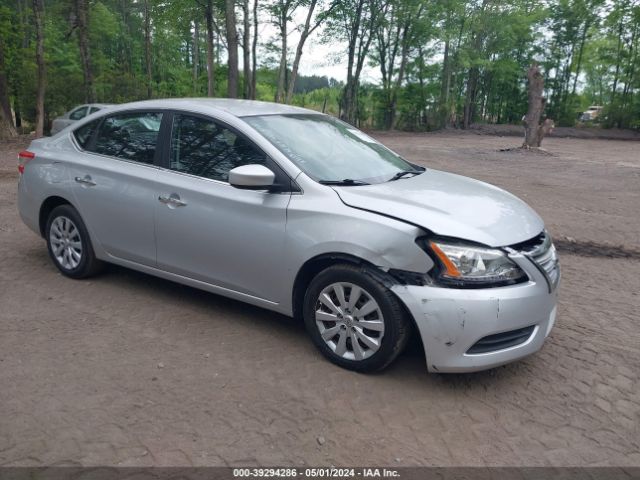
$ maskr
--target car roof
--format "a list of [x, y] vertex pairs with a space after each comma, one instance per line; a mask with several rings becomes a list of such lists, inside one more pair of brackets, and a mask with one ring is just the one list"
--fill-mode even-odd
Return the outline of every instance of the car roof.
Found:
[[115, 105], [117, 104], [99, 103], [89, 103], [85, 104], [82, 104], [75, 107], [71, 110], [74, 110], [81, 107], [98, 107], [105, 108], [110, 107]]
[[294, 114], [292, 113], [305, 114], [320, 114], [319, 112], [298, 107], [270, 102], [238, 99], [214, 98], [182, 98], [178, 99], [168, 99], [148, 100], [128, 103], [119, 105], [112, 110], [124, 110], [132, 108], [167, 109], [179, 109], [194, 110], [211, 109], [217, 111], [223, 111], [234, 116], [239, 117], [261, 115]]

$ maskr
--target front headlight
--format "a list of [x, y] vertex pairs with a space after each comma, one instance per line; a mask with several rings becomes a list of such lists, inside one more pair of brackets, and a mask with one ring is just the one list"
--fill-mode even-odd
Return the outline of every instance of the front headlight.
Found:
[[462, 287], [481, 287], [509, 285], [523, 281], [528, 277], [502, 250], [485, 248], [461, 243], [449, 243], [437, 240], [430, 240], [427, 245], [440, 262], [434, 280], [444, 285]]

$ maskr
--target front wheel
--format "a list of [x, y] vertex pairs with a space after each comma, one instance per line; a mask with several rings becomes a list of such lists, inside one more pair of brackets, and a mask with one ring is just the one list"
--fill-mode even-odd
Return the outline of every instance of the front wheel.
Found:
[[307, 290], [304, 301], [304, 318], [307, 329], [318, 349], [333, 363], [348, 369], [364, 372], [369, 372], [383, 369], [388, 365], [401, 353], [408, 339], [409, 325], [404, 311], [399, 301], [391, 291], [377, 279], [376, 275], [367, 271], [367, 267], [343, 264], [332, 266], [319, 273], [312, 281]]

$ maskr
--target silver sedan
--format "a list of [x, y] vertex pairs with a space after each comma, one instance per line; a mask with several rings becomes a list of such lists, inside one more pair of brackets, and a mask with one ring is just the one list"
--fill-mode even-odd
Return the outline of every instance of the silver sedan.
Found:
[[332, 117], [304, 109], [269, 103], [235, 100], [185, 99], [149, 101], [120, 105], [77, 122], [51, 138], [37, 139], [19, 157], [18, 205], [23, 222], [45, 239], [51, 259], [63, 275], [77, 280], [96, 274], [107, 261], [286, 314], [304, 320], [312, 341], [329, 360], [345, 368], [366, 372], [382, 369], [399, 355], [411, 335], [422, 339], [429, 371], [450, 372], [481, 370], [520, 359], [539, 350], [554, 324], [560, 271], [556, 251], [540, 217], [522, 201], [503, 190], [475, 180], [412, 164], [360, 131]]
[[111, 104], [85, 104], [77, 106], [71, 110], [53, 120], [50, 132], [53, 136], [68, 126], [84, 118], [89, 115], [111, 106]]

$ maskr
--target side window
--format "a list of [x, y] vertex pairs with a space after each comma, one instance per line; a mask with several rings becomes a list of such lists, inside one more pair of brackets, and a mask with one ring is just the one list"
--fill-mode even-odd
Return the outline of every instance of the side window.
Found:
[[89, 112], [90, 114], [95, 113], [95, 112], [100, 110], [102, 108], [96, 107], [91, 107]]
[[77, 142], [83, 149], [87, 149], [87, 148], [92, 137], [101, 119], [97, 119], [84, 125], [73, 132], [73, 134]]
[[229, 171], [239, 166], [250, 164], [267, 164], [267, 156], [251, 144], [247, 139], [220, 125], [211, 120], [183, 114], [175, 114], [173, 121], [170, 154], [170, 169], [212, 179], [227, 182]]
[[72, 120], [79, 120], [86, 116], [87, 112], [87, 107], [82, 107], [73, 111], [68, 117]]
[[137, 112], [110, 116], [104, 119], [98, 132], [95, 144], [91, 151], [101, 154], [148, 164], [153, 163], [160, 126], [162, 118], [162, 113], [154, 112]]

